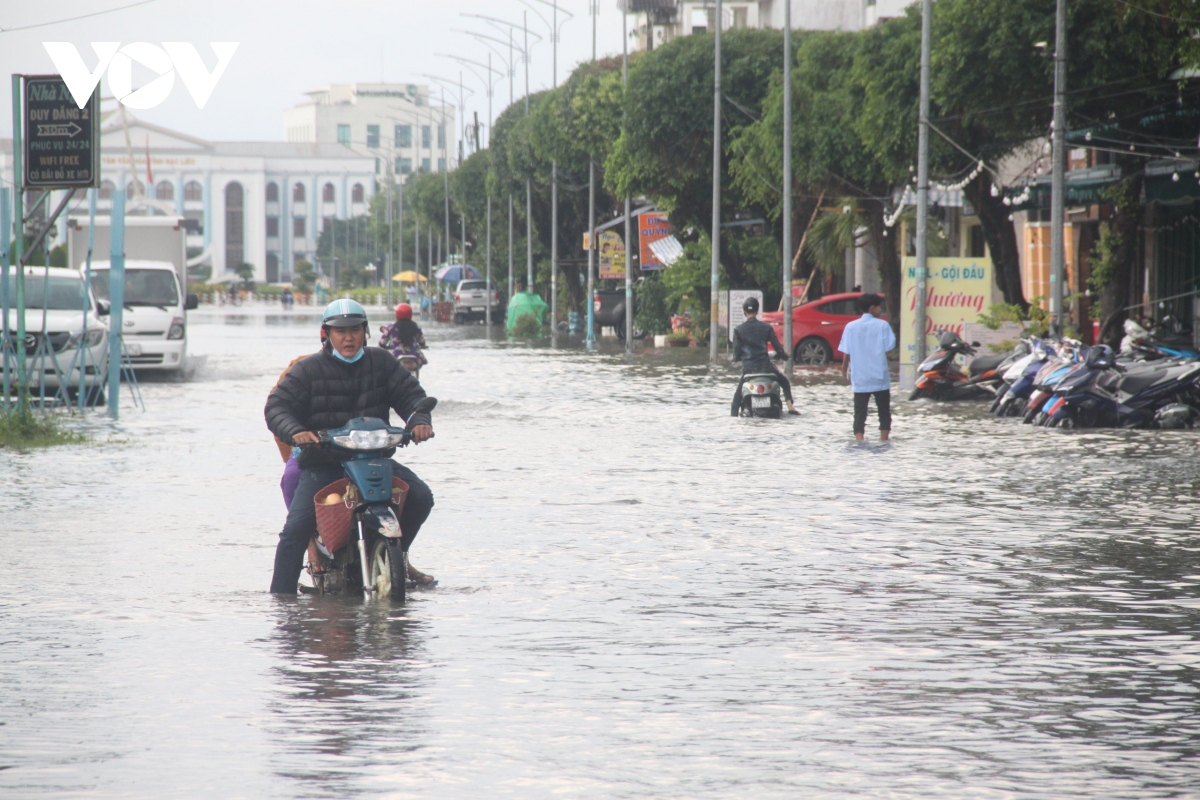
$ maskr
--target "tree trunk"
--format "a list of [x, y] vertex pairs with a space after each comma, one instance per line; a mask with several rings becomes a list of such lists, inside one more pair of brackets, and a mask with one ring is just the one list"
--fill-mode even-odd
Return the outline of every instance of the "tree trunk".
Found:
[[1144, 211], [1141, 201], [1144, 175], [1144, 162], [1139, 159], [1117, 157], [1117, 164], [1123, 177], [1119, 183], [1107, 189], [1104, 195], [1114, 203], [1112, 216], [1109, 223], [1120, 242], [1113, 253], [1111, 278], [1101, 292], [1101, 324], [1100, 341], [1117, 348], [1123, 335], [1123, 323], [1127, 317], [1133, 291], [1132, 286], [1139, 262], [1139, 231]]
[[973, 205], [981, 221], [985, 237], [995, 270], [995, 280], [1002, 293], [1006, 303], [1020, 306], [1024, 310], [1028, 310], [1028, 303], [1023, 294], [1020, 269], [1020, 253], [1013, 224], [1009, 217], [1011, 209], [1003, 204], [1002, 199], [991, 195], [992, 180], [989, 173], [984, 172], [964, 188], [964, 194]]
[[902, 295], [902, 280], [898, 236], [890, 235], [885, 225], [885, 209], [882, 201], [870, 200], [863, 202], [868, 216], [871, 240], [877, 257], [879, 275], [885, 296], [888, 317], [894, 331], [899, 337], [900, 323], [900, 312], [903, 300]]

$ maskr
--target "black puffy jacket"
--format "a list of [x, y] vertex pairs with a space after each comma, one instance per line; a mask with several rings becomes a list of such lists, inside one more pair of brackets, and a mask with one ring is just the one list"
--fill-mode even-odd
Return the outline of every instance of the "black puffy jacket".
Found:
[[[390, 353], [378, 347], [366, 347], [362, 359], [352, 364], [336, 359], [327, 344], [323, 350], [296, 363], [270, 394], [264, 410], [267, 426], [281, 440], [294, 445], [294, 436], [301, 432], [338, 428], [356, 417], [373, 417], [389, 420], [389, 409], [394, 409], [404, 422], [413, 412], [415, 406], [426, 394], [415, 377]], [[302, 468], [336, 460], [327, 450], [307, 447], [299, 459]], [[428, 414], [416, 414], [411, 425], [432, 424]]]

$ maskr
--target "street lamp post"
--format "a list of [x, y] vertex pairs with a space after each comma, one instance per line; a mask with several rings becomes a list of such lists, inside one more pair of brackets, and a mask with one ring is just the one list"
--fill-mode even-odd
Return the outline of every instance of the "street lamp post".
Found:
[[1054, 61], [1054, 84], [1052, 154], [1051, 252], [1050, 299], [1051, 332], [1061, 337], [1063, 331], [1065, 262], [1064, 225], [1065, 149], [1066, 129], [1065, 104], [1067, 53], [1067, 26], [1066, 0], [1057, 0], [1056, 11], [1056, 31]]
[[[589, 168], [588, 267], [586, 299], [587, 328], [586, 337], [586, 349], [593, 352], [596, 348], [594, 307], [595, 257], [596, 248], [595, 215], [595, 162], [594, 153], [589, 153]], [[599, 0], [590, 0], [589, 11], [592, 17], [592, 62], [596, 62], [597, 52], [597, 21], [599, 10]]]
[[783, 165], [782, 200], [783, 206], [782, 269], [784, 345], [788, 352], [786, 370], [790, 377], [795, 358], [793, 335], [791, 276], [792, 240], [792, 165], [792, 125], [791, 68], [792, 64], [791, 39], [791, 4], [790, 0], [784, 5], [783, 131]]
[[[627, 354], [631, 354], [633, 350], [633, 298], [631, 269], [632, 265], [631, 252], [632, 248], [631, 225], [631, 198], [627, 194], [624, 200], [625, 262], [625, 350]], [[623, 25], [623, 54], [622, 69], [623, 91], [627, 90], [628, 72], [628, 43], [627, 12], [623, 5], [622, 9]]]
[[929, 167], [929, 129], [931, 37], [932, 0], [922, 0], [922, 27], [919, 94], [919, 113], [916, 230], [916, 267], [915, 350], [914, 367], [924, 361], [926, 349], [926, 294]]

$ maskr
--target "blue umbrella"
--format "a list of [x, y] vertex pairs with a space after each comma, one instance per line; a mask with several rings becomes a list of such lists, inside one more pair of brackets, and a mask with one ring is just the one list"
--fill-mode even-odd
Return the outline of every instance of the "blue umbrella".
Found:
[[477, 279], [482, 277], [476, 269], [468, 265], [456, 265], [446, 265], [435, 273], [436, 278], [439, 282], [456, 284], [460, 281], [466, 279]]

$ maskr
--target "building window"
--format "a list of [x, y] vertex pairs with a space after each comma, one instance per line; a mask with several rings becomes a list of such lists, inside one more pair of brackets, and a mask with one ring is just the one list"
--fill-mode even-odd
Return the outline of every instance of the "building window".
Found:
[[444, 123], [437, 126], [438, 148], [440, 149], [444, 149], [446, 145], [445, 127]]
[[293, 237], [300, 239], [305, 238], [306, 234], [306, 218], [302, 217], [293, 217]]
[[421, 132], [421, 147], [428, 149], [431, 145], [431, 127], [427, 125], [422, 127]]
[[322, 198], [323, 202], [330, 203], [335, 202], [335, 189], [333, 183], [326, 183], [323, 188], [323, 194]]
[[230, 272], [244, 262], [244, 191], [242, 185], [236, 182], [231, 182], [225, 188], [225, 269]]
[[356, 183], [352, 189], [352, 203], [360, 203], [364, 202], [364, 190], [361, 184]]
[[269, 216], [266, 219], [266, 236], [269, 238], [277, 238], [279, 235], [279, 217]]
[[297, 182], [293, 188], [293, 202], [304, 202], [306, 197], [305, 188], [302, 183]]
[[277, 184], [273, 182], [267, 183], [265, 194], [266, 202], [279, 202], [279, 189]]
[[326, 216], [322, 218], [322, 231], [331, 231], [334, 223], [334, 217], [330, 216]]
[[351, 140], [350, 125], [346, 124], [338, 124], [337, 129], [337, 142], [345, 146], [350, 146]]
[[446, 159], [442, 158], [438, 158], [438, 172], [446, 172]]
[[115, 184], [109, 180], [104, 180], [99, 188], [98, 197], [102, 200], [106, 200], [111, 199], [115, 190]]
[[145, 187], [139, 180], [135, 180], [126, 185], [126, 192], [127, 198], [132, 197], [136, 195], [141, 196], [145, 196]]
[[173, 200], [175, 195], [173, 182], [163, 180], [157, 183], [155, 189], [156, 198], [160, 200]]
[[274, 253], [268, 253], [266, 259], [266, 279], [268, 283], [275, 283], [279, 282], [279, 261], [278, 256]]
[[204, 231], [204, 212], [200, 210], [193, 210], [189, 209], [184, 211], [185, 225], [187, 231], [187, 235], [203, 235]]
[[748, 25], [748, 9], [745, 7], [736, 7], [732, 9], [732, 27], [735, 29], [745, 29]]
[[422, 158], [421, 163], [421, 170], [424, 174], [430, 172], [431, 168], [431, 160], [428, 158]]
[[398, 157], [395, 161], [395, 170], [397, 174], [406, 175], [410, 174], [412, 171], [412, 159], [405, 157]]
[[412, 125], [395, 125], [395, 146], [400, 147], [407, 148], [412, 146]]
[[185, 201], [203, 201], [203, 189], [200, 183], [196, 181], [190, 181], [184, 185], [184, 197]]
[[377, 124], [369, 124], [367, 127], [367, 138], [366, 143], [368, 148], [380, 148], [380, 126]]

